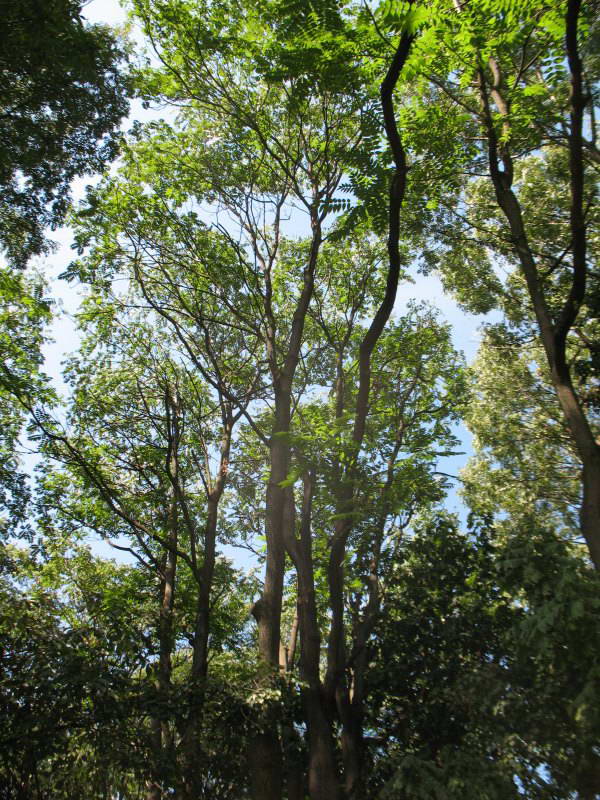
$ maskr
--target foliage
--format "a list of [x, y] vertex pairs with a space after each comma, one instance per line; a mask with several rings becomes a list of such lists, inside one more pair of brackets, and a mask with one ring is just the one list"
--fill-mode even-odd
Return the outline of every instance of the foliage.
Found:
[[[406, 541], [386, 598], [392, 608], [373, 647], [371, 672], [374, 717], [369, 726], [375, 733], [372, 748], [374, 786], [383, 785], [382, 797], [476, 797], [501, 798], [566, 796], [571, 785], [585, 796], [596, 785], [598, 721], [592, 709], [597, 696], [596, 633], [597, 579], [555, 534], [539, 528], [532, 518], [515, 522], [511, 533], [500, 538], [486, 525], [475, 529], [469, 537], [459, 533], [453, 520], [441, 519], [425, 523], [414, 538]], [[437, 575], [433, 592], [429, 589], [432, 573]]]
[[7, 515], [1, 522], [2, 533], [24, 527], [28, 491], [27, 482], [18, 465], [17, 440], [22, 432], [25, 410], [49, 395], [48, 387], [39, 374], [44, 326], [50, 319], [50, 304], [44, 296], [44, 281], [35, 276], [22, 276], [14, 268], [23, 269], [32, 256], [48, 252], [47, 227], [55, 228], [65, 220], [73, 178], [100, 171], [116, 154], [119, 136], [114, 132], [129, 107], [126, 99], [128, 80], [123, 68], [125, 53], [112, 32], [103, 26], [86, 26], [81, 17], [81, 4], [70, 0], [24, 0], [18, 3], [8, 0], [1, 5], [0, 110], [0, 247], [8, 265], [0, 266], [0, 399], [2, 406], [0, 505]]
[[20, 467], [17, 454], [18, 442], [24, 424], [26, 404], [49, 397], [51, 392], [39, 370], [41, 363], [41, 349], [44, 328], [50, 318], [50, 303], [44, 295], [44, 285], [39, 277], [30, 278], [3, 267], [0, 271], [0, 357], [2, 364], [0, 371], [0, 398], [2, 423], [0, 429], [0, 505], [3, 515], [0, 519], [0, 534], [3, 538], [9, 534], [27, 534], [27, 506], [29, 491], [25, 474]]
[[539, 523], [543, 519], [569, 537], [578, 537], [577, 511], [580, 503], [579, 464], [546, 373], [540, 366], [544, 362], [538, 348], [527, 343], [501, 325], [489, 327], [472, 368], [472, 395], [465, 421], [474, 435], [474, 455], [461, 475], [464, 482], [464, 493], [472, 510], [479, 514], [496, 514], [500, 528], [502, 513], [507, 514], [511, 525], [521, 516], [528, 519], [532, 509], [536, 509]]
[[44, 227], [58, 225], [64, 218], [68, 202], [70, 184], [74, 177], [99, 171], [116, 153], [115, 129], [127, 111], [125, 96], [126, 79], [121, 68], [123, 52], [111, 32], [103, 26], [86, 26], [81, 19], [81, 4], [72, 0], [50, 0], [41, 4], [34, 0], [16, 3], [6, 0], [2, 5], [2, 41], [0, 106], [1, 110], [0, 137], [3, 144], [0, 159], [1, 210], [0, 245], [11, 263], [22, 267], [28, 258], [45, 250]]
[[[2, 550], [1, 628], [3, 677], [1, 695], [3, 721], [1, 774], [4, 798], [16, 798], [33, 793], [38, 797], [103, 797], [106, 785], [114, 782], [125, 789], [145, 759], [143, 739], [130, 745], [135, 719], [141, 711], [134, 673], [141, 655], [131, 647], [131, 633], [139, 611], [130, 616], [131, 607], [121, 600], [132, 588], [119, 585], [122, 577], [127, 583], [129, 570], [92, 559], [86, 550], [70, 555], [68, 565], [71, 578], [84, 592], [61, 600], [55, 583], [21, 551], [10, 548]], [[50, 569], [57, 572], [56, 562]]]

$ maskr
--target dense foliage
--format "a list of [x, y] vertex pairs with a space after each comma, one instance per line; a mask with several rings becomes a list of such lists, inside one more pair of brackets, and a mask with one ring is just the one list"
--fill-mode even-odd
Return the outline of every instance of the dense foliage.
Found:
[[[0, 610], [0, 800], [167, 800], [286, 800], [595, 798], [600, 796], [600, 481], [596, 195], [597, 24], [594, 3], [491, 0], [359, 3], [325, 0], [130, 0], [128, 11], [147, 44], [126, 76], [122, 45], [108, 29], [84, 24], [78, 3], [5, 3], [1, 137], [2, 243], [8, 262], [0, 274], [2, 372]], [[84, 290], [78, 314], [79, 346], [63, 364], [68, 396], [61, 400], [43, 372], [41, 349], [52, 308], [41, 277], [17, 269], [46, 248], [44, 229], [64, 221], [71, 179], [105, 167], [70, 218], [77, 255], [64, 274]], [[493, 313], [473, 365], [466, 364], [438, 310], [424, 302], [398, 303], [398, 288], [434, 272], [459, 306], [474, 313]], [[117, 137], [127, 87], [161, 115]], [[446, 465], [461, 449], [461, 422], [474, 434], [474, 454], [458, 479]], [[37, 450], [35, 474], [27, 476], [16, 455], [25, 427]], [[459, 482], [465, 519], [447, 511]]]
[[81, 4], [72, 0], [22, 1], [3, 0], [0, 6], [2, 47], [0, 59], [0, 172], [1, 206], [0, 245], [11, 262], [22, 267], [29, 255], [42, 253], [45, 243], [45, 227], [60, 224], [66, 212], [73, 177], [95, 172], [116, 155], [118, 143], [113, 131], [129, 108], [124, 95], [125, 80], [119, 64], [123, 56], [112, 33], [106, 27], [85, 25], [81, 17]]

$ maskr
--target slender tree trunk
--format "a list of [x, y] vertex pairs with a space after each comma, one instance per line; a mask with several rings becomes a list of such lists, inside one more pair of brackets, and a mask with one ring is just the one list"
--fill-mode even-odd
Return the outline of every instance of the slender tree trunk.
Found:
[[[585, 299], [587, 275], [586, 250], [587, 245], [584, 206], [583, 111], [588, 100], [583, 89], [583, 72], [577, 41], [581, 0], [568, 0], [566, 16], [566, 53], [571, 79], [570, 96], [569, 167], [570, 191], [570, 224], [572, 259], [572, 272], [569, 292], [560, 311], [554, 318], [548, 307], [536, 262], [530, 248], [519, 201], [512, 188], [513, 167], [508, 145], [499, 140], [495, 127], [484, 70], [480, 67], [478, 80], [484, 123], [487, 135], [489, 169], [498, 204], [507, 219], [538, 325], [553, 384], [568, 429], [582, 463], [582, 502], [580, 510], [580, 527], [596, 570], [600, 570], [600, 449], [573, 385], [566, 353], [567, 339]], [[493, 57], [488, 60], [492, 74], [490, 93], [502, 118], [504, 133], [510, 133], [509, 107], [504, 98], [501, 69]]]
[[198, 800], [201, 792], [201, 780], [202, 760], [201, 739], [202, 713], [205, 701], [208, 667], [211, 598], [214, 576], [218, 515], [219, 504], [224, 490], [228, 472], [233, 424], [231, 417], [224, 419], [224, 430], [221, 443], [218, 475], [208, 493], [207, 502], [207, 514], [204, 532], [203, 551], [203, 560], [199, 576], [191, 674], [190, 679], [190, 700], [185, 730], [183, 735], [184, 765], [184, 783], [181, 800]]
[[[302, 757], [302, 743], [301, 738], [292, 721], [284, 720], [282, 724], [282, 740], [284, 755], [284, 780], [287, 800], [305, 800], [307, 793], [306, 768], [305, 761]], [[280, 669], [290, 676], [295, 670], [295, 655], [299, 631], [299, 618], [297, 604], [296, 609], [290, 630], [289, 638], [286, 645], [280, 644]]]
[[[290, 543], [298, 579], [298, 609], [301, 645], [300, 664], [300, 675], [306, 686], [303, 690], [303, 704], [309, 740], [308, 786], [311, 800], [335, 800], [341, 797], [339, 775], [336, 762], [332, 723], [320, 680], [320, 664], [321, 642], [316, 603], [312, 554], [311, 527], [312, 498], [314, 489], [314, 475], [306, 473], [303, 479], [303, 498], [300, 531], [300, 539]], [[290, 489], [290, 500], [293, 504], [293, 495]]]
[[363, 746], [362, 715], [359, 708], [354, 707], [350, 701], [346, 690], [343, 686], [339, 691], [338, 705], [342, 722], [341, 746], [344, 769], [344, 781], [345, 799], [350, 800], [359, 800], [364, 797], [364, 767]]
[[265, 582], [258, 611], [259, 653], [265, 664], [272, 668], [277, 668], [279, 664], [280, 628], [285, 551], [284, 539], [285, 489], [280, 485], [288, 475], [290, 463], [290, 446], [286, 436], [289, 430], [291, 399], [291, 392], [287, 388], [283, 391], [279, 391], [275, 401], [276, 407], [276, 418], [270, 448], [270, 475], [266, 493], [266, 510], [265, 523], [267, 548]]
[[501, 173], [492, 170], [498, 203], [504, 212], [512, 233], [536, 318], [553, 385], [568, 429], [582, 463], [582, 484], [583, 496], [580, 511], [580, 527], [596, 569], [600, 569], [600, 450], [573, 385], [566, 357], [566, 341], [568, 330], [561, 331], [559, 325], [553, 321], [545, 301], [539, 281], [537, 267], [529, 246], [518, 200], [513, 191], [506, 186]]
[[198, 591], [194, 632], [189, 704], [185, 729], [183, 735], [183, 781], [182, 800], [199, 800], [201, 789], [202, 756], [201, 747], [201, 720], [205, 697], [208, 666], [208, 642], [210, 630], [210, 599], [214, 570], [217, 512], [218, 502], [213, 498], [208, 502], [207, 519], [205, 532], [204, 559]]
[[[369, 600], [363, 616], [353, 634], [352, 682], [349, 687], [342, 686], [338, 692], [337, 700], [342, 726], [342, 756], [344, 765], [345, 791], [346, 800], [361, 800], [365, 795], [366, 790], [365, 773], [365, 754], [363, 729], [365, 694], [365, 676], [368, 660], [368, 640], [374, 628], [375, 622], [380, 606], [380, 599], [376, 574], [378, 554], [373, 560]], [[386, 519], [382, 513], [381, 532]], [[377, 549], [381, 546], [378, 540]]]
[[[254, 614], [257, 621], [259, 655], [262, 663], [260, 681], [268, 685], [275, 677], [279, 669], [280, 627], [285, 559], [284, 535], [285, 489], [280, 485], [288, 475], [290, 462], [290, 447], [285, 435], [289, 430], [291, 402], [291, 392], [289, 388], [276, 387], [275, 410], [275, 420], [270, 447], [271, 470], [266, 495], [265, 528], [267, 546], [265, 580], [262, 594], [254, 609]], [[281, 800], [283, 787], [282, 751], [277, 721], [273, 713], [267, 712], [262, 721], [263, 731], [254, 735], [249, 748], [249, 764], [253, 800]]]
[[[171, 772], [170, 765], [174, 756], [172, 736], [168, 719], [171, 679], [171, 656], [173, 644], [172, 629], [172, 616], [176, 570], [176, 555], [168, 550], [165, 556], [164, 576], [161, 586], [161, 604], [158, 629], [159, 647], [159, 660], [156, 671], [156, 684], [160, 705], [160, 716], [150, 720], [153, 756], [152, 775], [147, 785], [147, 800], [160, 800], [162, 796], [162, 788], [168, 785]], [[168, 540], [173, 546], [177, 547], [177, 537], [172, 533]]]
[[[308, 261], [304, 270], [302, 290], [293, 314], [288, 344], [282, 364], [278, 363], [276, 335], [271, 299], [272, 288], [270, 270], [265, 270], [265, 314], [267, 321], [266, 343], [275, 395], [275, 416], [270, 443], [270, 472], [266, 495], [265, 523], [266, 543], [266, 566], [263, 592], [253, 611], [258, 626], [258, 646], [262, 673], [258, 678], [266, 684], [273, 680], [279, 669], [280, 629], [285, 561], [285, 541], [290, 532], [286, 530], [286, 491], [282, 484], [289, 474], [291, 450], [288, 436], [290, 428], [292, 401], [292, 386], [299, 358], [306, 316], [314, 290], [314, 278], [322, 239], [318, 204], [315, 200], [311, 213], [312, 239]], [[282, 752], [277, 720], [273, 714], [264, 716], [262, 732], [255, 736], [249, 747], [249, 765], [253, 800], [281, 800], [283, 788]]]
[[567, 364], [561, 352], [551, 365], [551, 371], [556, 392], [568, 426], [582, 462], [582, 501], [580, 509], [580, 527], [596, 570], [600, 570], [600, 450], [572, 384]]
[[361, 706], [357, 705], [353, 713], [350, 695], [344, 621], [344, 564], [347, 540], [352, 528], [352, 515], [355, 510], [354, 482], [357, 461], [365, 433], [371, 389], [371, 361], [372, 355], [393, 310], [401, 268], [400, 239], [400, 214], [405, 195], [408, 169], [406, 154], [396, 121], [393, 99], [394, 90], [409, 54], [414, 35], [404, 32], [380, 88], [380, 95], [386, 136], [391, 150], [394, 166], [389, 189], [387, 250], [388, 254], [388, 270], [384, 296], [360, 344], [358, 364], [359, 380], [352, 437], [353, 448], [348, 465], [340, 479], [337, 497], [337, 515], [327, 572], [331, 618], [327, 655], [327, 667], [324, 689], [327, 704], [335, 703], [342, 726], [342, 748], [344, 764], [344, 784], [347, 797], [358, 798], [362, 789], [362, 727]]
[[300, 736], [292, 724], [284, 722], [282, 726], [282, 740], [284, 748], [284, 771], [286, 795], [287, 800], [305, 800], [307, 793], [306, 773], [304, 761], [301, 757], [301, 743]]
[[169, 786], [172, 764], [174, 759], [173, 742], [169, 718], [173, 639], [173, 614], [177, 566], [178, 526], [178, 506], [176, 486], [179, 471], [178, 454], [180, 436], [178, 416], [179, 411], [177, 397], [171, 394], [171, 390], [167, 389], [165, 396], [165, 406], [168, 430], [168, 447], [166, 467], [170, 482], [170, 499], [167, 517], [167, 534], [168, 546], [165, 551], [161, 588], [161, 602], [158, 628], [159, 650], [159, 660], [157, 674], [157, 685], [161, 709], [160, 718], [152, 720], [154, 747], [154, 759], [153, 776], [148, 786], [147, 800], [160, 800], [164, 789]]
[[[170, 551], [166, 553], [165, 576], [163, 585], [159, 642], [159, 684], [161, 696], [167, 710], [169, 706], [170, 698], [172, 663], [171, 659], [173, 647], [173, 614], [175, 587], [177, 560], [174, 552]], [[172, 747], [172, 737], [171, 730], [168, 720], [163, 718], [161, 722], [161, 736], [163, 752], [170, 758]], [[176, 519], [170, 541], [173, 547], [177, 547]]]

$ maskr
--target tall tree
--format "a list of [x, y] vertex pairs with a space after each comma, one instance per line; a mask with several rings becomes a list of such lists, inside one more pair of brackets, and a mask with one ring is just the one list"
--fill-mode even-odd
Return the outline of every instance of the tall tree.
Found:
[[[462, 123], [464, 134], [472, 143], [470, 174], [487, 173], [490, 198], [502, 222], [486, 237], [487, 221], [472, 213], [470, 182], [458, 203], [451, 210], [467, 240], [483, 243], [518, 267], [525, 286], [528, 311], [533, 317], [556, 395], [582, 465], [580, 524], [593, 563], [600, 566], [600, 450], [570, 356], [570, 344], [576, 339], [586, 317], [585, 307], [595, 309], [596, 279], [590, 222], [593, 217], [596, 167], [593, 86], [598, 77], [592, 8], [573, 0], [550, 9], [534, 2], [516, 3], [504, 11], [486, 2], [441, 6], [418, 53], [422, 60], [414, 68], [427, 81], [418, 86], [424, 102], [417, 102], [417, 120], [438, 119], [440, 106]], [[547, 205], [528, 193], [527, 165], [533, 151], [554, 179]], [[467, 243], [465, 251], [480, 285], [498, 288], [493, 269], [481, 248]], [[591, 362], [595, 357], [597, 343], [594, 333], [583, 340]], [[460, 261], [454, 261], [456, 284], [468, 290]], [[592, 132], [592, 140], [585, 139], [587, 126]], [[425, 151], [430, 148], [425, 138], [421, 139]], [[433, 104], [427, 86], [436, 98]]]
[[[184, 790], [194, 796], [201, 754], [198, 750], [203, 702], [206, 689], [211, 609], [215, 610], [214, 589], [217, 547], [218, 506], [225, 487], [233, 428], [242, 411], [233, 409], [224, 394], [231, 387], [226, 378], [213, 372], [214, 396], [203, 380], [190, 374], [165, 322], [154, 327], [133, 312], [134, 298], [94, 295], [88, 298], [81, 316], [86, 332], [80, 358], [72, 360], [68, 372], [74, 391], [68, 428], [62, 431], [38, 414], [38, 422], [47, 440], [46, 453], [65, 466], [78, 483], [74, 497], [63, 476], [47, 485], [46, 515], [52, 507], [60, 518], [71, 517], [104, 537], [112, 546], [135, 557], [157, 582], [157, 622], [158, 660], [151, 670], [157, 686], [159, 715], [154, 719], [154, 758], [149, 777], [149, 797], [161, 797], [177, 776], [175, 760], [181, 760]], [[182, 570], [187, 574], [187, 598], [193, 606], [191, 644], [192, 662], [188, 689], [189, 706], [175, 727], [170, 707], [172, 692], [172, 660], [176, 642], [177, 588]], [[160, 337], [162, 344], [149, 344]], [[207, 330], [204, 341], [211, 342]], [[132, 544], [120, 541], [125, 536]]]
[[[304, 327], [313, 292], [325, 222], [341, 180], [345, 156], [361, 139], [358, 112], [364, 100], [352, 84], [345, 86], [327, 83], [322, 74], [309, 89], [302, 77], [256, 79], [256, 62], [263, 64], [261, 53], [277, 44], [277, 22], [270, 7], [264, 12], [249, 5], [243, 9], [231, 3], [219, 8], [206, 5], [193, 8], [183, 3], [133, 4], [165, 68], [146, 83], [154, 93], [158, 85], [164, 98], [182, 107], [181, 116], [193, 130], [211, 134], [217, 140], [210, 149], [211, 159], [194, 147], [192, 170], [197, 171], [202, 163], [208, 165], [204, 195], [215, 197], [233, 219], [243, 243], [238, 255], [253, 269], [246, 281], [254, 296], [254, 307], [259, 316], [259, 335], [270, 377], [274, 410], [268, 441], [270, 470], [265, 517], [267, 548], [265, 580], [262, 595], [255, 608], [265, 681], [270, 681], [279, 667], [280, 625], [285, 556], [286, 493], [282, 484], [290, 468], [289, 428], [292, 409], [292, 387], [302, 348]], [[288, 313], [282, 325], [273, 307], [274, 284], [277, 278], [283, 214], [294, 204], [304, 211], [312, 239], [301, 275], [295, 275]], [[251, 768], [257, 797], [281, 797], [282, 775], [280, 745], [274, 725], [265, 720], [265, 729], [252, 744]], [[234, 169], [231, 156], [237, 156], [238, 164]]]
[[116, 155], [119, 137], [117, 129], [128, 108], [124, 47], [107, 27], [86, 25], [81, 16], [81, 3], [70, 0], [24, 0], [20, 2], [6, 0], [0, 4], [2, 50], [0, 58], [0, 250], [8, 263], [0, 268], [0, 391], [4, 418], [0, 435], [0, 445], [6, 466], [0, 475], [0, 501], [14, 522], [24, 518], [27, 493], [26, 482], [18, 470], [17, 441], [24, 422], [23, 402], [28, 406], [48, 390], [40, 376], [42, 330], [50, 315], [50, 304], [44, 296], [43, 282], [34, 276], [27, 278], [14, 273], [14, 268], [24, 268], [31, 257], [48, 251], [47, 229], [64, 223], [70, 195], [70, 184], [75, 177], [100, 171]]

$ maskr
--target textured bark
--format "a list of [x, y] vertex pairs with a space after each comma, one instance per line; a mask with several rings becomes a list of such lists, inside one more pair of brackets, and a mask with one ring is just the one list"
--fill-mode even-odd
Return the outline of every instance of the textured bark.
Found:
[[283, 782], [283, 770], [280, 740], [275, 731], [270, 730], [263, 733], [256, 733], [249, 744], [249, 768], [251, 795], [258, 800], [280, 800], [282, 796]]
[[[320, 664], [321, 642], [315, 594], [311, 533], [311, 516], [314, 476], [307, 472], [303, 479], [303, 499], [300, 526], [300, 538], [288, 542], [288, 549], [296, 567], [298, 583], [298, 612], [301, 642], [300, 665], [300, 677], [307, 685], [303, 690], [303, 705], [309, 740], [308, 787], [311, 800], [334, 800], [341, 797], [331, 717], [322, 689], [320, 677]], [[293, 495], [289, 500], [293, 504]]]
[[[170, 693], [172, 666], [171, 658], [173, 649], [173, 638], [172, 623], [174, 602], [177, 559], [174, 551], [167, 551], [162, 592], [162, 602], [160, 620], [159, 649], [159, 686], [161, 695], [167, 708]], [[161, 735], [163, 756], [168, 759], [172, 754], [172, 736], [169, 721], [163, 719], [161, 723]], [[177, 531], [176, 510], [174, 510], [173, 528], [170, 541], [173, 547], [177, 547]]]
[[[259, 654], [262, 662], [260, 681], [268, 686], [279, 668], [280, 628], [285, 557], [283, 533], [285, 495], [280, 483], [286, 479], [289, 469], [289, 443], [276, 433], [285, 432], [289, 429], [291, 395], [287, 392], [276, 400], [276, 415], [270, 449], [270, 477], [266, 493], [265, 527], [267, 548], [264, 586], [261, 597], [255, 606], [254, 613], [257, 621]], [[283, 775], [282, 750], [276, 720], [266, 718], [262, 721], [263, 731], [249, 742], [249, 763], [253, 800], [281, 800], [283, 788]]]
[[171, 767], [174, 760], [173, 737], [168, 717], [164, 715], [169, 706], [172, 668], [173, 634], [173, 615], [177, 569], [177, 554], [179, 534], [179, 520], [177, 492], [176, 488], [179, 474], [179, 450], [180, 442], [179, 405], [177, 396], [170, 386], [166, 388], [164, 402], [167, 431], [167, 452], [165, 465], [170, 484], [167, 517], [167, 547], [164, 553], [160, 591], [160, 608], [158, 626], [159, 659], [156, 671], [156, 683], [163, 710], [163, 718], [151, 720], [154, 763], [152, 767], [152, 779], [148, 782], [147, 800], [160, 800], [163, 795], [163, 789], [170, 785]]
[[266, 510], [265, 519], [267, 550], [265, 581], [260, 603], [260, 613], [258, 621], [259, 647], [260, 654], [265, 663], [272, 667], [279, 666], [280, 625], [285, 552], [283, 527], [284, 523], [285, 491], [280, 485], [288, 475], [290, 463], [290, 447], [285, 435], [289, 430], [291, 402], [291, 394], [287, 387], [279, 390], [276, 400], [276, 418], [270, 448], [270, 475], [266, 493]]
[[345, 687], [340, 687], [338, 701], [342, 723], [341, 745], [344, 768], [344, 795], [347, 800], [357, 800], [364, 797], [365, 788], [364, 771], [363, 737], [362, 728], [363, 720], [362, 707], [354, 706], [349, 699], [348, 692]]

